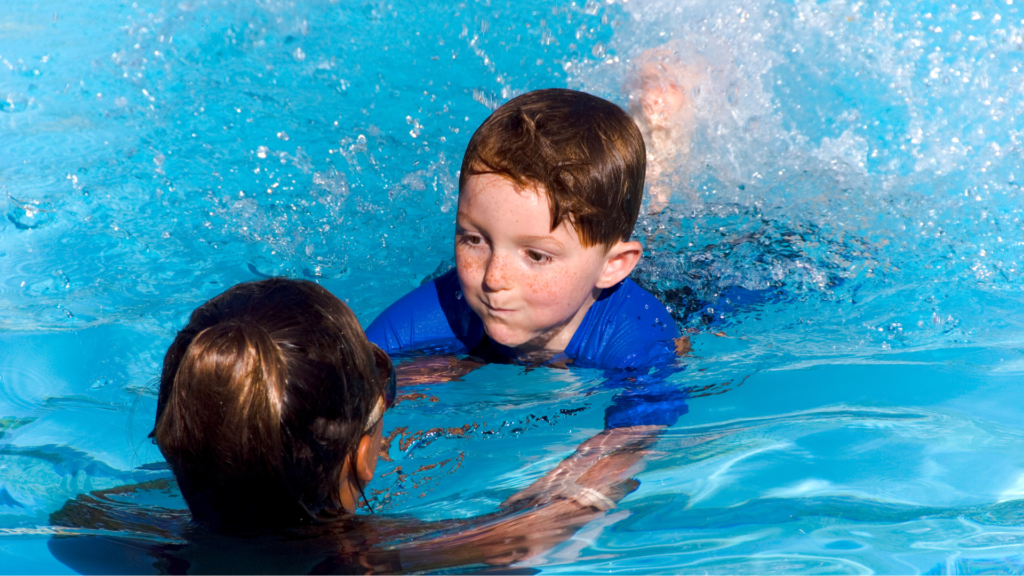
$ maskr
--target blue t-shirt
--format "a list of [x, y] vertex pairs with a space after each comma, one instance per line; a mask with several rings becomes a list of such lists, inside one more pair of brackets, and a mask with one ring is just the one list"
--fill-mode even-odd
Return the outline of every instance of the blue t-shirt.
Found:
[[[647, 380], [648, 371], [661, 372], [676, 362], [674, 339], [680, 336], [678, 328], [662, 303], [629, 278], [611, 288], [605, 289], [588, 311], [565, 350], [555, 359], [570, 360], [574, 366], [609, 370], [610, 381], [628, 383], [621, 397], [605, 416], [610, 427], [643, 424], [671, 424], [687, 410], [682, 398], [663, 398], [670, 391], [637, 390], [637, 382]], [[491, 361], [516, 361], [517, 351], [493, 342], [486, 337], [482, 322], [464, 300], [456, 271], [452, 270], [410, 292], [390, 306], [373, 321], [366, 331], [368, 339], [391, 355], [414, 352], [469, 354]], [[670, 396], [680, 397], [678, 390]]]

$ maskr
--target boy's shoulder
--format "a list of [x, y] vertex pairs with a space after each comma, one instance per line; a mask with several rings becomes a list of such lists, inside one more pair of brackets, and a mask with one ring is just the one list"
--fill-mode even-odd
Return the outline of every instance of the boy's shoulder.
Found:
[[[627, 279], [614, 287], [606, 289], [588, 311], [564, 353], [575, 365], [602, 369], [637, 368], [663, 364], [675, 358], [674, 339], [681, 336], [677, 326], [663, 303], [632, 280]], [[423, 284], [395, 302], [377, 317], [366, 330], [367, 338], [390, 354], [418, 351], [441, 353], [470, 353], [481, 341], [484, 333], [482, 323], [464, 301], [455, 269]]]
[[629, 278], [614, 287], [605, 290], [588, 312], [565, 352], [566, 356], [574, 358], [577, 365], [605, 368], [636, 368], [662, 362], [674, 356], [674, 340], [680, 336], [679, 329], [665, 306], [653, 295]]
[[435, 353], [466, 353], [479, 342], [483, 334], [483, 325], [464, 301], [455, 269], [424, 283], [399, 299], [382, 312], [366, 329], [367, 338], [389, 354], [417, 351], [427, 351]]

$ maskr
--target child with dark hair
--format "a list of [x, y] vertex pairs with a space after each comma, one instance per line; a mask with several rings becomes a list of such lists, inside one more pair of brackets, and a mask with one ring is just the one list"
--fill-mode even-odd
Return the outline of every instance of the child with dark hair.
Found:
[[[59, 559], [88, 573], [126, 570], [125, 566], [98, 565], [93, 552], [115, 546], [118, 554], [137, 555], [140, 546], [161, 560], [151, 565], [167, 571], [261, 572], [270, 571], [422, 570], [483, 563], [500, 564], [516, 562], [561, 542], [637, 486], [627, 475], [637, 460], [636, 450], [625, 450], [595, 463], [585, 481], [559, 485], [559, 490], [483, 517], [430, 523], [391, 517], [372, 521], [354, 516], [364, 489], [374, 476], [381, 443], [384, 411], [395, 402], [396, 376], [388, 355], [367, 340], [350, 308], [321, 286], [307, 281], [271, 279], [237, 285], [199, 307], [168, 349], [160, 381], [156, 423], [152, 435], [170, 467], [190, 511], [194, 528], [188, 546], [145, 545], [108, 538], [126, 524], [140, 525], [120, 511], [97, 505], [102, 493], [74, 501], [51, 517], [53, 524], [102, 529], [104, 534], [87, 536], [96, 542], [69, 537], [52, 539], [50, 549]], [[153, 528], [166, 528], [164, 517]]]
[[364, 338], [359, 323], [346, 305], [319, 285], [304, 281], [274, 279], [237, 285], [198, 308], [167, 350], [163, 367], [153, 437], [175, 475], [194, 520], [218, 528], [274, 526], [322, 520], [355, 510], [361, 488], [372, 476], [380, 446], [379, 423], [386, 404], [395, 401], [391, 361], [385, 353]]

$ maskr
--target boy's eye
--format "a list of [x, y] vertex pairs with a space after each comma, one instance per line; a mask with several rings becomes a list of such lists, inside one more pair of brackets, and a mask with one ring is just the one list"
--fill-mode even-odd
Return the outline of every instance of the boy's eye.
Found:
[[481, 237], [476, 235], [464, 233], [460, 233], [458, 236], [458, 241], [463, 244], [472, 245], [478, 245], [482, 241]]
[[526, 253], [530, 260], [536, 263], [546, 263], [550, 261], [551, 257], [536, 251], [532, 250], [527, 250]]

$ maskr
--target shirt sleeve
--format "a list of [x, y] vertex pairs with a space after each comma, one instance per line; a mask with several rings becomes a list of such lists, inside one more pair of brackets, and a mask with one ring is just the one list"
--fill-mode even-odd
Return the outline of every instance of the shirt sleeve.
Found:
[[688, 412], [687, 391], [683, 388], [661, 381], [638, 386], [632, 386], [617, 394], [605, 413], [605, 424], [607, 429], [646, 425], [673, 426], [681, 416]]
[[683, 415], [688, 412], [686, 388], [669, 381], [669, 377], [686, 369], [679, 362], [674, 343], [681, 334], [674, 320], [660, 301], [631, 280], [626, 280], [614, 291], [604, 296], [586, 334], [582, 336], [577, 354], [588, 364], [605, 369], [606, 379], [600, 388], [619, 390], [605, 414], [606, 428], [614, 428], [645, 425], [671, 426]]
[[576, 365], [595, 368], [645, 370], [652, 366], [664, 364], [675, 360], [674, 339], [681, 335], [674, 320], [660, 301], [628, 278], [617, 287], [605, 291], [587, 314], [566, 350], [566, 355], [575, 359]]
[[389, 354], [397, 354], [421, 351], [436, 353], [464, 353], [479, 341], [482, 334], [482, 325], [462, 297], [455, 270], [416, 288], [385, 309], [366, 329], [367, 338]]

